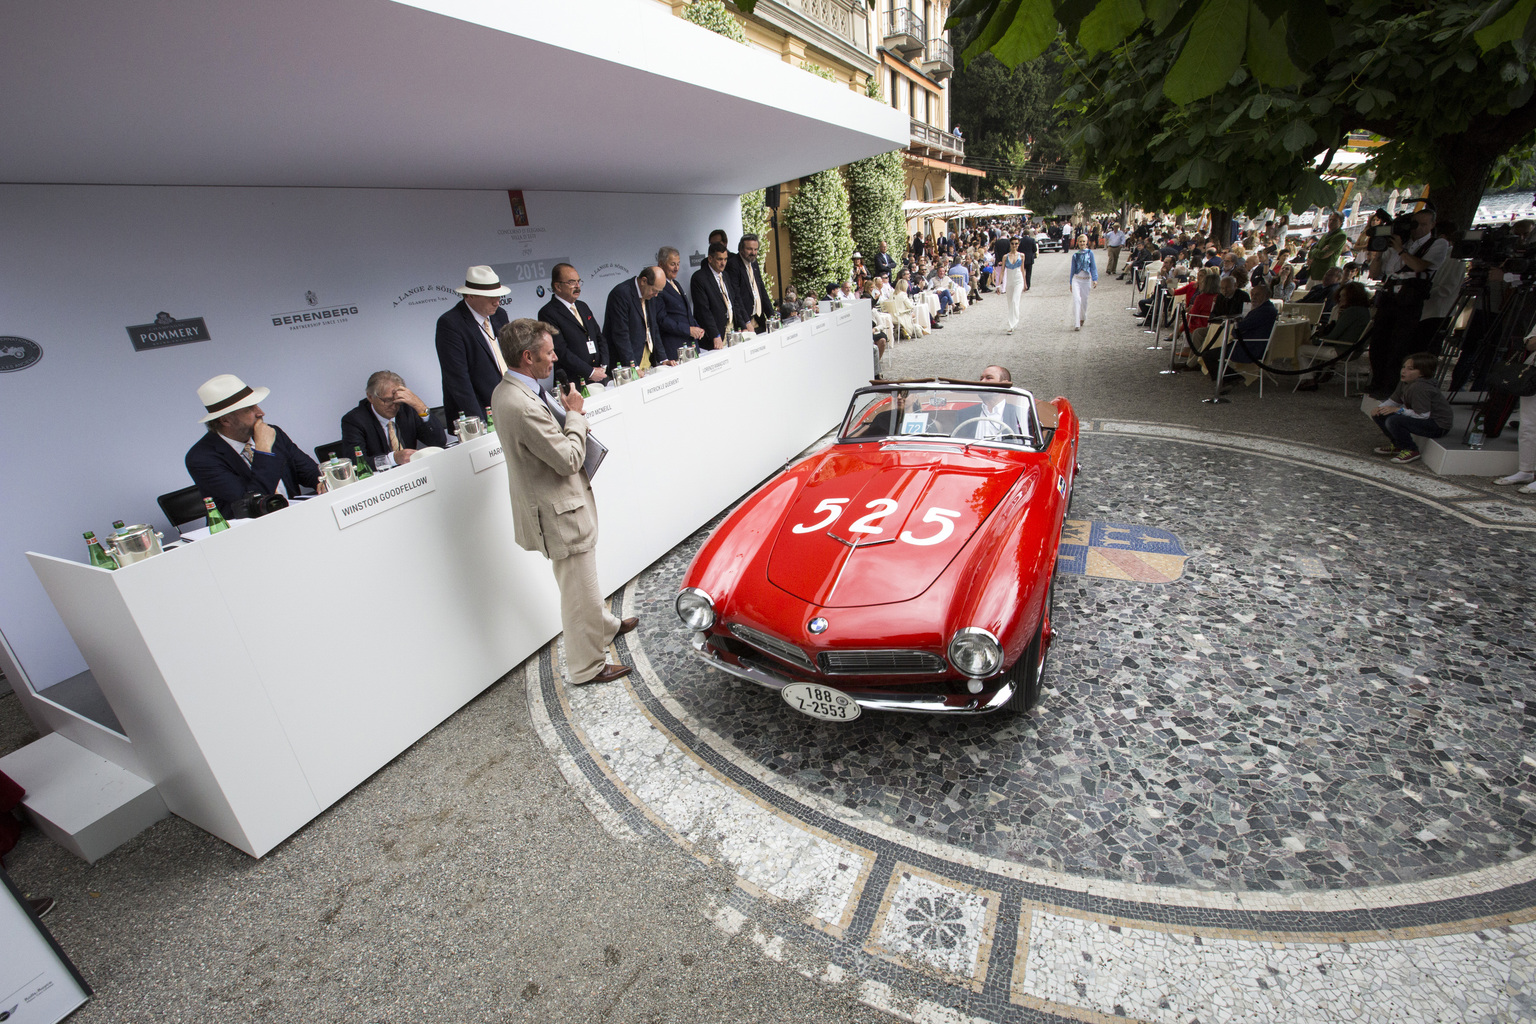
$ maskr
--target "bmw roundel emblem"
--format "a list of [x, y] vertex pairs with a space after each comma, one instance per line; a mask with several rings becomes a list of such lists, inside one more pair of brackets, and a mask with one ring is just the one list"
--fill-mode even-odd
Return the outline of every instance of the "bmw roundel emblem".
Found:
[[828, 621], [822, 617], [815, 617], [809, 621], [807, 628], [812, 634], [822, 634], [828, 627]]

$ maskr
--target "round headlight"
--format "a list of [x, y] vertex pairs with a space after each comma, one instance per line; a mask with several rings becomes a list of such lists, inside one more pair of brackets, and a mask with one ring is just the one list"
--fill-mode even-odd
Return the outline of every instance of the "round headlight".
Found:
[[988, 676], [996, 672], [1001, 665], [1002, 651], [998, 642], [989, 632], [978, 628], [968, 627], [957, 632], [949, 645], [948, 652], [950, 662], [958, 671], [967, 676], [977, 678]]
[[695, 631], [705, 631], [715, 624], [716, 617], [713, 602], [707, 593], [696, 588], [684, 588], [675, 600], [675, 610], [684, 625], [689, 629]]

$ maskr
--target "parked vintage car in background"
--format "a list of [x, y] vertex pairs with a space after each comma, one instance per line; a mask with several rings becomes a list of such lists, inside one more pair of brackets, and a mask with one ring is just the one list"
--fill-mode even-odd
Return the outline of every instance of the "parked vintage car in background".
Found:
[[1025, 390], [1006, 385], [939, 380], [878, 383], [855, 392], [835, 443], [792, 465], [742, 502], [705, 542], [686, 573], [675, 607], [699, 656], [718, 669], [781, 692], [791, 706], [814, 717], [842, 722], [858, 717], [862, 709], [973, 714], [1033, 707], [1039, 700], [1043, 667], [1052, 637], [1050, 610], [1058, 543], [1077, 467], [1079, 420], [1064, 397], [1041, 405]]

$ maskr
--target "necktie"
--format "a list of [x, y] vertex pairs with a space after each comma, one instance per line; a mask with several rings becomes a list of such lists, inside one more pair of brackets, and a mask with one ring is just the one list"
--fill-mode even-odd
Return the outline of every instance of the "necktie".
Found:
[[748, 266], [749, 285], [751, 288], [753, 300], [753, 310], [752, 314], [754, 318], [760, 317], [762, 313], [761, 306], [761, 299], [760, 290], [758, 286], [758, 278], [755, 264]]
[[489, 319], [480, 321], [480, 325], [488, 341], [489, 347], [499, 371], [504, 375], [507, 371], [507, 366], [491, 328]]
[[395, 423], [392, 421], [387, 424], [387, 432], [389, 445], [392, 453], [398, 454], [402, 449], [398, 436], [397, 428]]
[[652, 337], [650, 331], [648, 311], [648, 300], [642, 298], [642, 314], [645, 327], [646, 346], [645, 346], [647, 354], [653, 347]]
[[555, 400], [553, 395], [540, 385], [539, 390], [539, 394], [546, 404], [551, 410], [562, 429], [566, 421], [566, 413], [562, 405]]
[[726, 315], [726, 319], [725, 330], [731, 330], [734, 324], [732, 307], [728, 289], [722, 277], [716, 273], [716, 279], [725, 303]]
[[254, 450], [253, 441], [247, 439], [241, 451], [241, 456], [248, 465], [253, 465], [254, 459]]

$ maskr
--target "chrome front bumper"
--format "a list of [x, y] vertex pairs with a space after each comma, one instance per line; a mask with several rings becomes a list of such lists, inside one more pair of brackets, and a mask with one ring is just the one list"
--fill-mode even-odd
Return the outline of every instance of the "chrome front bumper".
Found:
[[[933, 694], [915, 695], [909, 698], [875, 697], [861, 695], [846, 689], [834, 680], [825, 684], [844, 692], [861, 707], [869, 710], [946, 715], [978, 715], [993, 712], [1004, 706], [1013, 696], [1015, 685], [1010, 681], [1005, 681], [1002, 687], [983, 701], [982, 695], [976, 695], [967, 704], [958, 706], [947, 704], [942, 695]], [[782, 675], [765, 665], [716, 650], [695, 634], [690, 641], [695, 655], [712, 667], [769, 689], [777, 690], [798, 681]]]

